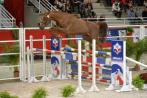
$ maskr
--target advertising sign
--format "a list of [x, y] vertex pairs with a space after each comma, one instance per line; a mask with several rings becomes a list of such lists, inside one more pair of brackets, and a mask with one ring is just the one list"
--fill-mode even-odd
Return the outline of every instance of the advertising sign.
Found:
[[112, 60], [117, 61], [123, 61], [123, 41], [119, 41], [115, 40], [117, 41], [112, 41], [112, 47], [111, 52], [112, 54], [111, 53]]

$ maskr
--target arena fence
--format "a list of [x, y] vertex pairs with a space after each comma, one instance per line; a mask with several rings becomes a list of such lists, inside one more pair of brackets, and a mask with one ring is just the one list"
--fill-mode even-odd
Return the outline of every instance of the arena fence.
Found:
[[[17, 40], [10, 40], [4, 39], [6, 40], [1, 40], [0, 43], [7, 43], [11, 42], [16, 43], [14, 42], [19, 43], [19, 53], [4, 53], [0, 53], [0, 56], [9, 55], [17, 55], [19, 54], [19, 64], [14, 66], [13, 65], [7, 66], [6, 67], [3, 63], [0, 67], [1, 69], [5, 69], [6, 70], [7, 68], [7, 72], [9, 72], [9, 69], [11, 69], [17, 66], [20, 68], [20, 73], [19, 77], [14, 77], [11, 75], [8, 76], [10, 77], [4, 77], [4, 75], [9, 74], [4, 72], [6, 71], [2, 71], [1, 74], [2, 72], [1, 76], [2, 75], [0, 78], [0, 80], [6, 80], [15, 79], [19, 79], [23, 81], [26, 81], [27, 76], [23, 74], [25, 70], [26, 72], [27, 68], [25, 68], [26, 63], [27, 65], [26, 58], [26, 50], [27, 52], [26, 46], [26, 42], [30, 40], [26, 40], [26, 30], [32, 29], [37, 30], [40, 28], [0, 28], [0, 31], [11, 30], [17, 30], [19, 31], [18, 35], [19, 33], [19, 39]], [[134, 35], [139, 37], [141, 39], [145, 37], [146, 35], [147, 37], [147, 32], [146, 34], [147, 28], [146, 28], [147, 26], [145, 25], [134, 25], [130, 27], [133, 27], [135, 32]], [[126, 25], [122, 26], [111, 26], [108, 28], [120, 28], [124, 27], [124, 28], [129, 26], [131, 25]]]

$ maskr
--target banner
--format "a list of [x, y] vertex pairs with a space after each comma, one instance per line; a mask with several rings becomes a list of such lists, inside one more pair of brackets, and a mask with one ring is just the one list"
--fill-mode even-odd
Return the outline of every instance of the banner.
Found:
[[[52, 72], [51, 75], [52, 73], [52, 78], [55, 79], [60, 79], [61, 77], [61, 55], [57, 54], [53, 54], [52, 52], [51, 57], [51, 67], [52, 65], [51, 69], [52, 67]], [[60, 51], [60, 40], [57, 38], [51, 38], [51, 50]]]
[[116, 81], [117, 80], [118, 80], [120, 85], [124, 84], [123, 83], [123, 57], [124, 59], [123, 54], [124, 50], [123, 49], [124, 45], [123, 47], [123, 41], [115, 40], [117, 41], [112, 41], [111, 57], [112, 62], [111, 63], [112, 68], [111, 75], [111, 84], [117, 84]]
[[60, 42], [59, 38], [51, 38], [51, 50], [60, 51]]
[[117, 61], [123, 61], [123, 41], [112, 41], [112, 45], [111, 54], [112, 60]]

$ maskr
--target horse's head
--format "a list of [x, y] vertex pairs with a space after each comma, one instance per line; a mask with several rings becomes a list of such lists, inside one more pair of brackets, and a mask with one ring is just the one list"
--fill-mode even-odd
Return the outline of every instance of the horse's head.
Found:
[[44, 26], [45, 28], [52, 19], [53, 18], [51, 14], [52, 14], [52, 12], [48, 12], [40, 15], [41, 16], [40, 20], [41, 20], [40, 24], [39, 22], [38, 25], [40, 29], [44, 29]]

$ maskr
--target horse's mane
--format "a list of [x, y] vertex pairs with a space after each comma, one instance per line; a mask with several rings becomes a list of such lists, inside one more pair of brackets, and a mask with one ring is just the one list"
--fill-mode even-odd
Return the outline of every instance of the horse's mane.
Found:
[[52, 13], [56, 13], [62, 15], [66, 15], [77, 18], [79, 18], [81, 17], [76, 14], [70, 14], [66, 12], [58, 11], [52, 11]]

